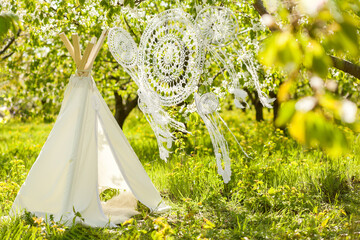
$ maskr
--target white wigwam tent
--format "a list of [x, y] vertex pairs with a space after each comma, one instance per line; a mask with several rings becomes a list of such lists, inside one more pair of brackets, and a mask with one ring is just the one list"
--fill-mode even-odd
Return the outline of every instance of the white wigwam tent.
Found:
[[[135, 210], [137, 199], [153, 211], [161, 212], [169, 208], [162, 200], [159, 193], [152, 183], [136, 155], [99, 92], [90, 74], [93, 63], [107, 34], [105, 29], [96, 44], [96, 38], [92, 38], [81, 58], [79, 38], [76, 34], [72, 35], [73, 46], [63, 32], [60, 36], [77, 66], [77, 73], [72, 76], [65, 92], [60, 112], [52, 130], [37, 159], [32, 167], [13, 204], [11, 214], [16, 215], [26, 210], [40, 217], [48, 217], [52, 214], [56, 221], [61, 220], [70, 224], [75, 219], [87, 225], [99, 227], [106, 226], [121, 222], [137, 213]], [[120, 189], [120, 194], [116, 199], [101, 204], [99, 193], [106, 188]], [[80, 212], [83, 221], [75, 217], [75, 212]]]

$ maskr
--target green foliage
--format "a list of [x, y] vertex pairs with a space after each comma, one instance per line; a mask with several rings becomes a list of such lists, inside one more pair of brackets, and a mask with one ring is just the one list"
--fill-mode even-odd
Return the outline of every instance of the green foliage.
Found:
[[107, 189], [106, 189], [100, 193], [100, 200], [104, 202], [105, 202], [115, 196], [119, 194], [120, 193], [118, 189], [113, 189], [109, 188]]
[[[348, 129], [347, 134], [353, 143], [347, 155], [336, 158], [330, 158], [316, 147], [304, 149], [282, 131], [273, 127], [267, 113], [265, 122], [256, 123], [252, 113], [244, 114], [240, 111], [228, 111], [221, 114], [252, 159], [244, 158], [231, 136], [226, 136], [229, 140], [232, 162], [232, 180], [226, 185], [218, 174], [209, 136], [202, 134], [204, 126], [194, 115], [187, 121], [192, 134], [183, 139], [187, 144], [179, 144], [174, 155], [165, 163], [159, 159], [156, 140], [142, 113], [136, 109], [125, 123], [124, 132], [156, 187], [160, 190], [166, 202], [173, 206], [171, 211], [160, 215], [149, 213], [148, 209], [139, 203], [138, 210], [141, 214], [125, 222], [115, 229], [103, 228], [90, 228], [79, 225], [69, 227], [39, 218], [27, 213], [21, 218], [0, 220], [0, 239], [26, 238], [68, 239], [181, 239], [207, 238], [218, 239], [295, 239], [335, 238], [340, 236], [356, 238], [359, 231], [360, 210], [358, 211], [360, 184], [360, 148], [359, 139]], [[7, 214], [19, 188], [41, 148], [52, 126], [51, 124], [22, 124], [10, 122], [1, 127], [0, 138], [4, 144], [0, 145], [1, 170], [0, 174], [2, 217]], [[117, 194], [115, 190], [109, 189], [101, 194], [101, 199], [106, 200]]]
[[4, 37], [7, 35], [10, 30], [12, 31], [13, 35], [16, 35], [17, 31], [22, 28], [20, 21], [18, 16], [12, 13], [1, 13], [0, 16], [0, 42], [3, 41]]
[[[345, 126], [356, 130], [358, 125], [355, 116], [359, 99], [351, 98], [356, 104], [343, 100], [341, 94], [351, 97], [352, 93], [351, 86], [360, 80], [341, 73], [341, 77], [337, 77], [340, 73], [331, 69], [333, 65], [330, 55], [334, 55], [338, 57], [347, 59], [359, 65], [359, 26], [360, 18], [358, 1], [341, 1], [347, 4], [331, 1], [316, 1], [312, 7], [306, 2], [280, 1], [274, 6], [269, 5], [272, 16], [268, 15], [263, 16], [264, 22], [273, 29], [273, 34], [264, 41], [259, 57], [260, 62], [276, 71], [283, 71], [287, 77], [286, 81], [279, 87], [278, 100], [283, 103], [276, 124], [283, 127], [288, 126], [290, 135], [303, 144], [310, 146], [320, 146], [332, 156], [336, 156], [346, 151], [349, 145], [345, 132], [338, 127]], [[309, 82], [313, 91], [304, 90], [301, 86], [308, 85]], [[345, 117], [344, 112], [348, 113], [350, 118]], [[306, 95], [311, 97], [301, 98]]]
[[[8, 58], [4, 61], [0, 61], [0, 105], [5, 108], [0, 114], [1, 119], [8, 119], [10, 115], [25, 120], [32, 119], [41, 116], [45, 122], [53, 122], [60, 107], [64, 89], [70, 76], [74, 71], [74, 65], [58, 36], [62, 30], [68, 34], [75, 31], [86, 39], [80, 42], [84, 47], [89, 36], [99, 36], [102, 29], [119, 25], [128, 30], [137, 44], [150, 16], [171, 8], [181, 7], [195, 18], [200, 8], [212, 5], [219, 5], [228, 7], [233, 10], [238, 20], [241, 34], [237, 36], [238, 40], [222, 50], [228, 57], [227, 61], [233, 62], [235, 70], [239, 73], [240, 81], [249, 94], [249, 99], [256, 105], [257, 99], [248, 69], [241, 62], [241, 53], [245, 53], [255, 65], [259, 80], [265, 92], [274, 94], [278, 92], [278, 101], [283, 102], [290, 98], [298, 99], [306, 95], [316, 95], [307, 84], [314, 75], [326, 79], [336, 79], [339, 88], [331, 94], [337, 96], [346, 96], [353, 101], [357, 101], [359, 80], [331, 68], [332, 64], [329, 54], [358, 63], [359, 36], [358, 32], [359, 20], [359, 5], [357, 1], [347, 1], [340, 3], [334, 0], [312, 9], [292, 1], [278, 1], [275, 7], [269, 5], [268, 8], [273, 17], [264, 22], [274, 30], [272, 33], [263, 26], [255, 9], [246, 1], [147, 1], [127, 0], [123, 2], [103, 0], [99, 3], [95, 1], [61, 1], [54, 5], [46, 2], [12, 0], [1, 6], [2, 16], [0, 20], [7, 23], [1, 25], [4, 29], [13, 26], [12, 32], [24, 25], [23, 32], [10, 47], [7, 51]], [[98, 56], [94, 68], [94, 77], [101, 92], [112, 109], [114, 105], [114, 92], [119, 93], [125, 103], [135, 98], [137, 86], [113, 59], [105, 44]], [[231, 81], [223, 63], [216, 62], [209, 53], [204, 61], [205, 68], [200, 82], [204, 84], [212, 82], [211, 85], [202, 86], [197, 90], [201, 93], [212, 91], [223, 97], [229, 94], [228, 89]], [[7, 31], [3, 30], [4, 37], [12, 36]], [[273, 68], [264, 70], [260, 63]], [[326, 123], [329, 118], [321, 113]], [[263, 43], [259, 56], [258, 50], [261, 43]], [[337, 110], [329, 110], [335, 115]], [[341, 123], [341, 121], [334, 121], [335, 125]], [[228, 104], [230, 110], [234, 105]], [[179, 111], [180, 106], [172, 112]], [[326, 147], [324, 142], [324, 149], [331, 149]], [[292, 122], [290, 117], [287, 123]], [[341, 143], [337, 146], [346, 146]], [[191, 103], [191, 98], [186, 103]]]
[[[254, 123], [253, 112], [227, 111], [222, 113], [229, 126], [252, 159], [246, 159], [228, 133], [233, 175], [229, 184], [224, 184], [218, 175], [210, 139], [195, 113], [186, 117], [179, 113], [175, 117], [185, 122], [193, 135], [176, 134], [178, 138], [172, 149], [174, 154], [167, 165], [160, 160], [156, 140], [143, 115], [137, 109], [123, 127], [133, 147], [154, 183], [174, 209], [160, 216], [149, 213], [148, 209], [139, 204], [141, 215], [136, 216], [115, 229], [95, 229], [77, 225], [69, 228], [37, 218], [27, 213], [24, 217], [0, 221], [0, 239], [30, 238], [65, 239], [129, 239], [133, 238], [150, 239], [176, 238], [251, 239], [309, 239], [345, 237], [358, 238], [360, 216], [358, 195], [360, 177], [359, 143], [353, 130], [359, 131], [359, 123], [344, 115], [342, 108], [349, 105], [342, 96], [358, 104], [360, 80], [332, 68], [330, 54], [359, 64], [359, 1], [342, 1], [328, 0], [329, 4], [316, 8], [314, 13], [306, 12], [292, 1], [280, 1], [276, 9], [272, 11], [274, 23], [280, 23], [273, 33], [263, 28], [257, 13], [248, 1], [217, 1], [207, 0], [207, 4], [223, 5], [232, 8], [239, 20], [239, 26], [242, 32], [233, 46], [224, 49], [240, 74], [241, 83], [249, 82], [250, 76], [238, 57], [239, 50], [245, 51], [257, 67], [257, 74], [264, 89], [278, 94], [278, 99], [282, 104], [276, 124], [285, 127], [285, 131], [273, 128], [268, 118], [264, 123]], [[10, 33], [7, 29], [2, 37], [9, 38], [23, 25], [23, 33], [7, 51], [12, 56], [0, 62], [0, 106], [7, 106], [6, 114], [11, 114], [21, 119], [52, 122], [58, 113], [65, 86], [76, 68], [57, 35], [64, 30], [69, 37], [73, 31], [83, 36], [82, 47], [91, 36], [99, 36], [102, 29], [120, 25], [128, 30], [137, 44], [150, 16], [167, 9], [180, 6], [195, 17], [203, 1], [145, 1], [127, 0], [122, 4], [117, 1], [59, 1], [55, 5], [45, 1], [24, 1], [10, 0], [0, 7], [1, 12], [14, 12], [5, 18], [15, 24]], [[0, 216], [5, 216], [47, 136], [52, 124], [23, 124], [11, 122], [0, 127]], [[108, 105], [113, 106], [115, 90], [125, 99], [132, 99], [136, 93], [136, 85], [112, 58], [105, 43], [95, 63], [93, 76]], [[230, 78], [223, 65], [207, 55], [201, 83], [212, 81], [213, 85], [199, 88], [200, 93], [211, 91], [227, 95]], [[105, 201], [117, 194], [117, 190], [109, 189], [101, 193], [101, 199]], [[231, 98], [224, 98], [222, 104], [232, 110]], [[253, 85], [245, 85], [254, 101]], [[311, 107], [304, 110], [304, 100], [310, 100]], [[175, 114], [182, 106], [166, 109]], [[323, 154], [319, 147], [325, 149], [333, 158]], [[272, 69], [263, 69], [260, 62]], [[263, 44], [258, 58], [259, 43]], [[10, 25], [1, 25], [1, 31]], [[323, 80], [319, 86], [318, 76]]]
[[[96, 1], [61, 1], [55, 5], [45, 2], [12, 0], [2, 8], [17, 13], [25, 26], [24, 31], [7, 52], [13, 53], [7, 61], [0, 62], [0, 94], [1, 106], [5, 106], [7, 111], [12, 115], [25, 121], [40, 116], [46, 121], [53, 121], [59, 109], [65, 87], [70, 76], [74, 71], [74, 65], [58, 36], [59, 33], [64, 31], [68, 36], [75, 31], [86, 40], [93, 36], [99, 36], [102, 29], [117, 26], [127, 29], [138, 44], [147, 21], [151, 16], [167, 9], [181, 7], [195, 18], [202, 4], [225, 5], [233, 10], [239, 20], [240, 31], [252, 28], [248, 31], [244, 31], [239, 37], [240, 42], [252, 53], [258, 48], [258, 42], [264, 35], [264, 31], [259, 31], [260, 21], [255, 11], [246, 1], [240, 2], [227, 1], [223, 2], [211, 1], [137, 1], [132, 0], [123, 2], [103, 0], [100, 4]], [[125, 102], [135, 97], [137, 88], [135, 84], [115, 61], [108, 50], [105, 42], [95, 62], [93, 75], [99, 89], [112, 109], [114, 105], [114, 92], [120, 94]], [[205, 91], [215, 91], [220, 92], [224, 95], [228, 94], [228, 89], [229, 76], [225, 73], [217, 77], [218, 73], [224, 72], [222, 64], [209, 57], [207, 66], [201, 82], [214, 78], [214, 87], [208, 87]], [[232, 62], [237, 63], [236, 59], [237, 51], [243, 47], [240, 43], [235, 42], [233, 50], [230, 46], [226, 49]], [[245, 73], [240, 82], [251, 82], [249, 75], [242, 64], [235, 64], [236, 70]], [[260, 70], [260, 81], [270, 85], [273, 79], [267, 77], [264, 71]], [[247, 87], [253, 95], [253, 87], [250, 83]], [[81, 39], [81, 45], [86, 45], [85, 41]]]
[[260, 54], [261, 61], [264, 65], [271, 66], [278, 66], [283, 67], [290, 72], [293, 71], [302, 60], [301, 52], [300, 47], [295, 37], [291, 33], [287, 32], [281, 33], [276, 33], [269, 37], [264, 44], [264, 50]]
[[[10, 114], [22, 120], [26, 120], [41, 116], [44, 121], [53, 121], [59, 110], [64, 90], [70, 77], [75, 71], [75, 65], [57, 34], [64, 32], [68, 35], [76, 32], [82, 37], [80, 44], [85, 47], [92, 36], [100, 37], [102, 29], [122, 24], [126, 28], [125, 23], [121, 20], [122, 14], [120, 6], [116, 7], [106, 1], [109, 5], [98, 6], [97, 1], [61, 1], [56, 4], [51, 4], [45, 1], [22, 1], [12, 0], [2, 6], [3, 10], [16, 12], [24, 27], [24, 31], [6, 51], [10, 56], [4, 61], [0, 61], [0, 105], [6, 108]], [[113, 91], [118, 91], [125, 99], [133, 97], [136, 92], [135, 84], [127, 76], [123, 71], [118, 71], [119, 66], [112, 57], [105, 42], [95, 62], [93, 76], [105, 99], [113, 106]], [[109, 15], [109, 9], [113, 9], [113, 13]], [[131, 26], [133, 21], [129, 21]]]
[[279, 114], [275, 122], [276, 125], [280, 127], [282, 127], [286, 125], [292, 118], [296, 110], [295, 109], [295, 101], [288, 101], [284, 103], [281, 106]]

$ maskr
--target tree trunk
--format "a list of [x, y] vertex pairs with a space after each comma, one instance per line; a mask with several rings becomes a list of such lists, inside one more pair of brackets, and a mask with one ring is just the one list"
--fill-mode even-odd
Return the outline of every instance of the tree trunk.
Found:
[[258, 121], [259, 122], [264, 120], [263, 115], [263, 106], [261, 102], [257, 99], [257, 102], [256, 100], [254, 107], [255, 105], [256, 115], [256, 121]]
[[278, 98], [277, 100], [277, 95], [272, 91], [270, 91], [269, 95], [271, 98], [275, 98], [275, 101], [273, 103], [273, 121], [274, 123], [278, 115], [279, 105]]
[[117, 91], [114, 91], [115, 101], [115, 118], [120, 127], [123, 128], [123, 123], [124, 125], [125, 120], [133, 109], [137, 106], [138, 100], [138, 96], [137, 96], [133, 99], [128, 99], [128, 98], [124, 100], [121, 95], [119, 95]]
[[248, 96], [252, 104], [253, 105], [254, 105], [256, 113], [256, 121], [262, 121], [264, 120], [263, 115], [263, 106], [258, 97], [258, 95], [256, 91], [251, 92], [246, 88], [243, 89], [248, 93]]

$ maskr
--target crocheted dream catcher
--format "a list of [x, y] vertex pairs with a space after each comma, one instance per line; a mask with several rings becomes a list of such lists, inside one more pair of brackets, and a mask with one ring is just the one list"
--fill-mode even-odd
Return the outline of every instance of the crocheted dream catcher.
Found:
[[174, 120], [161, 106], [173, 106], [184, 101], [188, 96], [194, 92], [199, 81], [201, 70], [201, 48], [199, 32], [190, 19], [187, 14], [179, 10], [168, 10], [156, 16], [150, 21], [141, 38], [138, 52], [136, 44], [129, 34], [124, 30], [120, 28], [114, 28], [110, 30], [108, 39], [110, 51], [118, 62], [122, 65], [138, 85], [139, 106], [153, 130], [157, 139], [161, 159], [167, 161], [172, 143], [175, 138], [171, 131], [177, 130], [185, 133], [189, 133], [186, 129], [185, 124]]
[[[226, 139], [220, 129], [220, 125], [226, 126], [233, 136], [243, 152], [248, 157], [241, 147], [239, 143], [217, 111], [219, 104], [217, 96], [213, 93], [206, 93], [201, 96], [196, 93], [203, 68], [205, 49], [209, 51], [226, 69], [232, 80], [229, 90], [235, 97], [235, 106], [243, 108], [245, 103], [246, 92], [240, 88], [238, 74], [226, 53], [222, 48], [230, 44], [237, 38], [238, 30], [238, 25], [236, 17], [229, 9], [220, 7], [208, 7], [199, 12], [195, 21], [187, 14], [179, 9], [167, 10], [153, 17], [148, 24], [140, 40], [139, 49], [129, 34], [124, 29], [114, 28], [109, 31], [108, 43], [110, 50], [114, 57], [124, 68], [138, 85], [139, 107], [145, 116], [156, 136], [161, 158], [166, 161], [169, 156], [172, 143], [175, 138], [173, 132], [175, 130], [187, 133], [184, 123], [174, 120], [165, 109], [166, 107], [175, 106], [185, 101], [190, 95], [194, 94], [196, 109], [203, 120], [210, 134], [218, 167], [218, 171], [226, 184], [230, 179], [231, 173], [229, 151]], [[261, 92], [260, 85], [255, 83], [257, 91]]]
[[108, 43], [110, 51], [119, 64], [120, 64], [131, 77], [139, 87], [138, 94], [139, 98], [138, 102], [138, 106], [145, 116], [155, 134], [158, 143], [160, 158], [167, 161], [170, 152], [167, 150], [171, 148], [174, 137], [171, 130], [171, 127], [186, 133], [185, 125], [172, 119], [168, 113], [162, 109], [158, 96], [152, 92], [145, 90], [142, 80], [144, 78], [140, 78], [137, 63], [138, 65], [138, 49], [136, 44], [128, 32], [121, 28], [112, 28], [109, 33], [108, 38]]
[[[230, 9], [223, 7], [209, 7], [201, 10], [195, 20], [196, 24], [200, 28], [208, 51], [220, 62], [221, 62], [231, 77], [232, 81], [229, 90], [230, 93], [234, 94], [234, 103], [239, 108], [244, 108], [244, 103], [247, 107], [248, 105], [245, 100], [247, 93], [241, 89], [239, 82], [239, 77], [232, 62], [228, 57], [228, 54], [221, 48], [230, 44], [235, 40], [238, 41], [237, 36], [239, 33], [238, 23], [236, 17]], [[261, 89], [255, 67], [251, 61], [250, 63], [248, 58], [242, 58], [242, 61], [245, 65], [251, 75], [260, 100], [265, 107], [272, 108], [270, 104], [274, 99], [269, 99]], [[242, 52], [238, 52], [239, 55], [243, 55]], [[243, 45], [239, 42], [238, 42], [241, 47]]]
[[109, 49], [115, 59], [124, 69], [136, 83], [139, 87], [140, 83], [137, 66], [138, 60], [138, 50], [137, 46], [135, 42], [128, 32], [121, 28], [117, 27], [111, 29], [108, 35], [108, 43]]
[[199, 81], [202, 68], [202, 44], [200, 43], [201, 37], [200, 33], [198, 29], [191, 20], [189, 15], [180, 10], [168, 10], [154, 17], [147, 26], [141, 38], [139, 48], [139, 67], [141, 72], [142, 82], [147, 89], [155, 93], [163, 106], [173, 106], [182, 102], [190, 96], [195, 90]]

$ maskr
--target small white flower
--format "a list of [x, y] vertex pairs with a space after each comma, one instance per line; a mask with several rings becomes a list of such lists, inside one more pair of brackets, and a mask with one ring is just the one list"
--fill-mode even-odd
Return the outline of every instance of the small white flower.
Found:
[[299, 3], [299, 4], [301, 8], [304, 12], [305, 13], [312, 16], [316, 15], [323, 7], [327, 4], [328, 0], [301, 0]]
[[324, 85], [324, 81], [319, 77], [317, 76], [315, 76], [310, 79], [310, 83], [311, 87], [315, 90], [320, 90], [322, 89]]
[[226, 92], [221, 92], [218, 94], [218, 98], [222, 99], [226, 96]]
[[11, 218], [8, 216], [4, 216], [0, 217], [0, 222], [4, 223], [7, 222], [11, 221]]
[[327, 81], [326, 81], [325, 85], [328, 90], [334, 92], [335, 92], [337, 88], [337, 84], [335, 80], [329, 80]]
[[348, 100], [344, 100], [342, 103], [342, 106], [340, 112], [342, 121], [346, 123], [351, 123], [355, 122], [356, 118], [357, 108], [356, 104]]
[[184, 113], [186, 114], [195, 112], [197, 110], [195, 101], [194, 100], [191, 104], [187, 105], [187, 108]]
[[276, 12], [280, 4], [278, 0], [265, 0], [264, 2], [268, 11], [271, 13], [272, 13]]
[[315, 107], [316, 103], [316, 99], [317, 98], [313, 97], [308, 96], [310, 97], [305, 97], [297, 101], [297, 103], [295, 105], [295, 109], [298, 111], [303, 112], [307, 112], [311, 110]]
[[215, 87], [213, 91], [217, 96], [221, 91], [220, 87]]
[[274, 26], [275, 25], [275, 21], [274, 17], [269, 14], [265, 14], [261, 16], [261, 21], [265, 26], [270, 27]]

